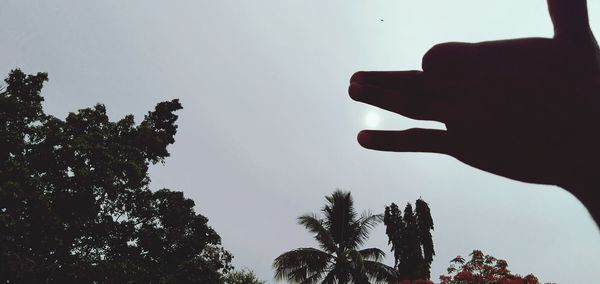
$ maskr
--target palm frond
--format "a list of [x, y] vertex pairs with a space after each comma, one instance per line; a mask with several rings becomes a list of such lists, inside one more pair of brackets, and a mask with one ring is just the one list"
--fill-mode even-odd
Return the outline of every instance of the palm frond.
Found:
[[385, 254], [381, 249], [375, 248], [366, 248], [368, 249], [363, 249], [358, 252], [361, 254], [362, 258], [366, 260], [377, 261], [377, 262], [385, 258]]
[[336, 273], [335, 269], [333, 269], [329, 271], [321, 283], [322, 284], [336, 284]]
[[363, 265], [364, 265], [367, 274], [371, 280], [375, 283], [393, 283], [398, 280], [398, 276], [396, 270], [393, 268], [380, 262], [365, 260]]
[[356, 271], [352, 271], [351, 274], [351, 279], [352, 279], [351, 283], [358, 284], [370, 284], [368, 275], [364, 272]]
[[359, 251], [353, 250], [349, 250], [348, 249], [347, 254], [351, 261], [352, 269], [353, 270], [362, 273], [366, 272], [365, 271], [364, 264], [364, 260], [362, 256]]
[[377, 224], [383, 221], [383, 215], [379, 214], [374, 215], [369, 212], [363, 212], [358, 220], [353, 224], [352, 229], [353, 232], [350, 246], [355, 248], [364, 244], [368, 238], [371, 231]]
[[302, 282], [311, 277], [309, 276], [308, 275], [308, 270], [306, 266], [303, 266], [289, 272], [287, 278], [288, 281], [293, 281], [297, 283]]
[[314, 237], [318, 242], [320, 247], [330, 253], [333, 253], [337, 251], [337, 247], [330, 233], [323, 225], [323, 221], [315, 214], [307, 214], [299, 217], [297, 222], [303, 226], [312, 233], [316, 235]]
[[368, 284], [368, 276], [364, 264], [364, 259], [362, 255], [359, 251], [353, 250], [348, 251], [348, 255], [350, 259], [352, 264], [352, 268], [350, 272], [351, 278], [352, 276], [353, 283], [358, 284]]
[[316, 284], [320, 282], [320, 281], [327, 272], [327, 270], [322, 270], [324, 271], [314, 273], [308, 277], [303, 281], [300, 282], [300, 284]]
[[334, 256], [328, 253], [315, 248], [301, 248], [286, 252], [285, 252], [274, 260], [273, 267], [275, 270], [275, 280], [288, 280], [298, 282], [304, 281], [317, 273], [321, 273], [326, 270]]

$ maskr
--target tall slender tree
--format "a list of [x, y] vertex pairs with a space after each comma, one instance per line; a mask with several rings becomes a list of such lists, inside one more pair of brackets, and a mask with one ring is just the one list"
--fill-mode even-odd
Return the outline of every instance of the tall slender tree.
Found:
[[386, 227], [386, 233], [393, 251], [395, 260], [395, 267], [399, 275], [399, 279], [405, 280], [430, 279], [430, 265], [435, 254], [433, 244], [432, 236], [430, 231], [433, 230], [433, 222], [428, 204], [420, 198], [416, 203], [416, 207], [414, 211], [411, 204], [407, 204], [404, 210], [404, 214], [399, 210], [398, 206], [394, 203], [386, 207], [384, 215], [384, 223]]
[[309, 214], [299, 217], [299, 223], [312, 233], [319, 244], [320, 248], [300, 248], [286, 252], [276, 258], [273, 265], [276, 279], [306, 284], [319, 283], [331, 284], [336, 283], [342, 284], [353, 283], [362, 284], [373, 283], [388, 283], [397, 280], [395, 269], [380, 262], [386, 254], [378, 248], [359, 249], [368, 238], [370, 230], [383, 219], [381, 215], [374, 215], [366, 212], [359, 216], [355, 210], [350, 192], [344, 192], [337, 190], [330, 196], [326, 197], [327, 203], [322, 210], [325, 218], [320, 218], [315, 214]]
[[416, 202], [416, 209], [415, 207], [418, 234], [419, 240], [423, 250], [423, 260], [422, 266], [420, 270], [420, 276], [424, 279], [430, 279], [430, 267], [433, 260], [433, 256], [435, 256], [434, 246], [431, 232], [434, 228], [433, 220], [431, 216], [430, 209], [427, 203], [420, 198]]
[[404, 279], [413, 280], [421, 279], [420, 274], [423, 263], [423, 257], [418, 232], [416, 219], [411, 204], [407, 202], [404, 212], [403, 220], [406, 226], [404, 232], [402, 241], [404, 242], [405, 250], [400, 263], [399, 271], [404, 275]]
[[[392, 246], [391, 250], [394, 254], [395, 264], [394, 262], [394, 267], [398, 267], [404, 248], [404, 243], [402, 240], [403, 235], [405, 226], [404, 222], [402, 218], [402, 213], [399, 208], [394, 202], [390, 206], [386, 206], [384, 216], [384, 224], [386, 227], [386, 233], [389, 239], [388, 244]], [[402, 279], [403, 275], [399, 273], [399, 277]]]

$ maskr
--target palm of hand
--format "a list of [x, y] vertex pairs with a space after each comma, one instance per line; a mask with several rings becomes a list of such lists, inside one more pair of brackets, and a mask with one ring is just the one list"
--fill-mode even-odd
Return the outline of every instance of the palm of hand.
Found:
[[568, 185], [577, 175], [591, 155], [598, 152], [593, 144], [600, 145], [592, 130], [594, 121], [598, 121], [600, 114], [600, 87], [595, 80], [600, 77], [597, 71], [599, 66], [592, 53], [583, 46], [568, 46], [555, 39], [525, 39], [521, 40], [478, 44], [479, 55], [475, 61], [482, 62], [464, 72], [452, 70], [454, 75], [425, 68], [424, 73], [435, 86], [437, 81], [447, 81], [450, 75], [450, 86], [444, 88], [452, 106], [449, 114], [445, 118], [450, 154], [469, 165], [500, 175], [527, 182], [561, 185]]
[[[364, 131], [359, 134], [359, 142], [367, 148], [392, 151], [437, 152], [451, 155], [468, 164], [483, 170], [521, 181], [568, 186], [576, 179], [590, 176], [596, 160], [600, 160], [600, 134], [596, 134], [594, 122], [600, 118], [600, 52], [587, 23], [587, 14], [584, 0], [578, 0], [557, 4], [562, 0], [550, 0], [551, 11], [557, 35], [552, 39], [535, 38], [470, 44], [460, 43], [441, 44], [431, 49], [423, 58], [423, 71], [385, 72], [358, 72], [352, 77], [349, 91], [352, 98], [416, 119], [435, 120], [445, 123], [447, 130], [412, 129], [404, 131]], [[553, 9], [552, 5], [574, 5], [562, 10]]]

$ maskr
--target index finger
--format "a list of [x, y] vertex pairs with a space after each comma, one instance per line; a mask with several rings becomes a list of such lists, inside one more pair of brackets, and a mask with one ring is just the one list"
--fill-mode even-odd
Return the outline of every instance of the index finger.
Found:
[[423, 72], [421, 71], [413, 70], [411, 71], [359, 71], [353, 74], [350, 80], [350, 84], [354, 83], [371, 85], [381, 87], [386, 89], [395, 90], [415, 91], [423, 87]]

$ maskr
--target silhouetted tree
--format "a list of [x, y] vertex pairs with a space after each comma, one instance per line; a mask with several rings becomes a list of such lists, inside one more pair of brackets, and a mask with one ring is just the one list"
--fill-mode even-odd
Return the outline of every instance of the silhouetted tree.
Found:
[[[404, 245], [405, 244], [402, 240], [405, 227], [401, 212], [396, 204], [392, 203], [390, 206], [386, 206], [384, 214], [384, 224], [386, 227], [386, 233], [388, 236], [388, 243], [392, 246], [391, 250], [394, 254], [395, 263], [394, 267], [398, 267], [403, 255]], [[402, 279], [403, 275], [399, 274], [400, 279]]]
[[406, 227], [405, 227], [403, 240], [405, 249], [398, 269], [401, 274], [404, 275], [404, 279], [413, 280], [421, 279], [420, 273], [423, 265], [423, 257], [419, 237], [416, 220], [410, 203], [407, 203], [404, 212], [403, 220]]
[[430, 279], [430, 265], [435, 254], [433, 246], [433, 242], [430, 230], [433, 230], [433, 223], [427, 203], [420, 199], [416, 203], [416, 210], [413, 212], [412, 205], [408, 203], [404, 210], [403, 216], [397, 205], [393, 203], [385, 208], [384, 218], [384, 222], [388, 239], [394, 253], [395, 263], [395, 267], [401, 280], [409, 280]]
[[182, 108], [178, 100], [159, 103], [154, 110], [148, 113], [139, 125], [135, 125], [133, 116], [129, 115], [116, 122], [109, 122], [104, 105], [99, 105], [70, 113], [64, 121], [44, 113], [40, 93], [47, 74], [26, 75], [19, 70], [13, 70], [5, 81], [7, 85], [0, 92], [0, 282], [27, 283], [222, 283], [222, 274], [230, 269], [231, 255], [220, 246], [220, 236], [207, 224], [208, 219], [194, 212], [194, 201], [184, 198], [183, 193], [164, 189], [154, 192], [149, 190], [148, 167], [169, 157], [167, 146], [173, 143], [177, 128], [175, 111]]
[[434, 226], [433, 221], [428, 204], [421, 199], [416, 200], [416, 206], [415, 211], [418, 235], [419, 241], [422, 246], [423, 252], [423, 260], [422, 267], [421, 266], [419, 278], [424, 279], [430, 279], [430, 267], [433, 260], [433, 256], [435, 256], [434, 246], [431, 231], [434, 230]]
[[313, 248], [301, 248], [286, 252], [274, 259], [275, 279], [308, 284], [313, 283], [344, 284], [351, 283], [366, 284], [370, 280], [376, 283], [388, 283], [397, 279], [393, 268], [379, 262], [386, 254], [378, 248], [358, 249], [368, 238], [369, 231], [381, 220], [382, 216], [364, 213], [359, 217], [354, 208], [353, 200], [349, 192], [344, 192], [337, 190], [330, 196], [326, 196], [327, 204], [321, 211], [326, 216], [322, 219], [314, 214], [299, 216], [299, 223], [315, 235], [321, 249]]

